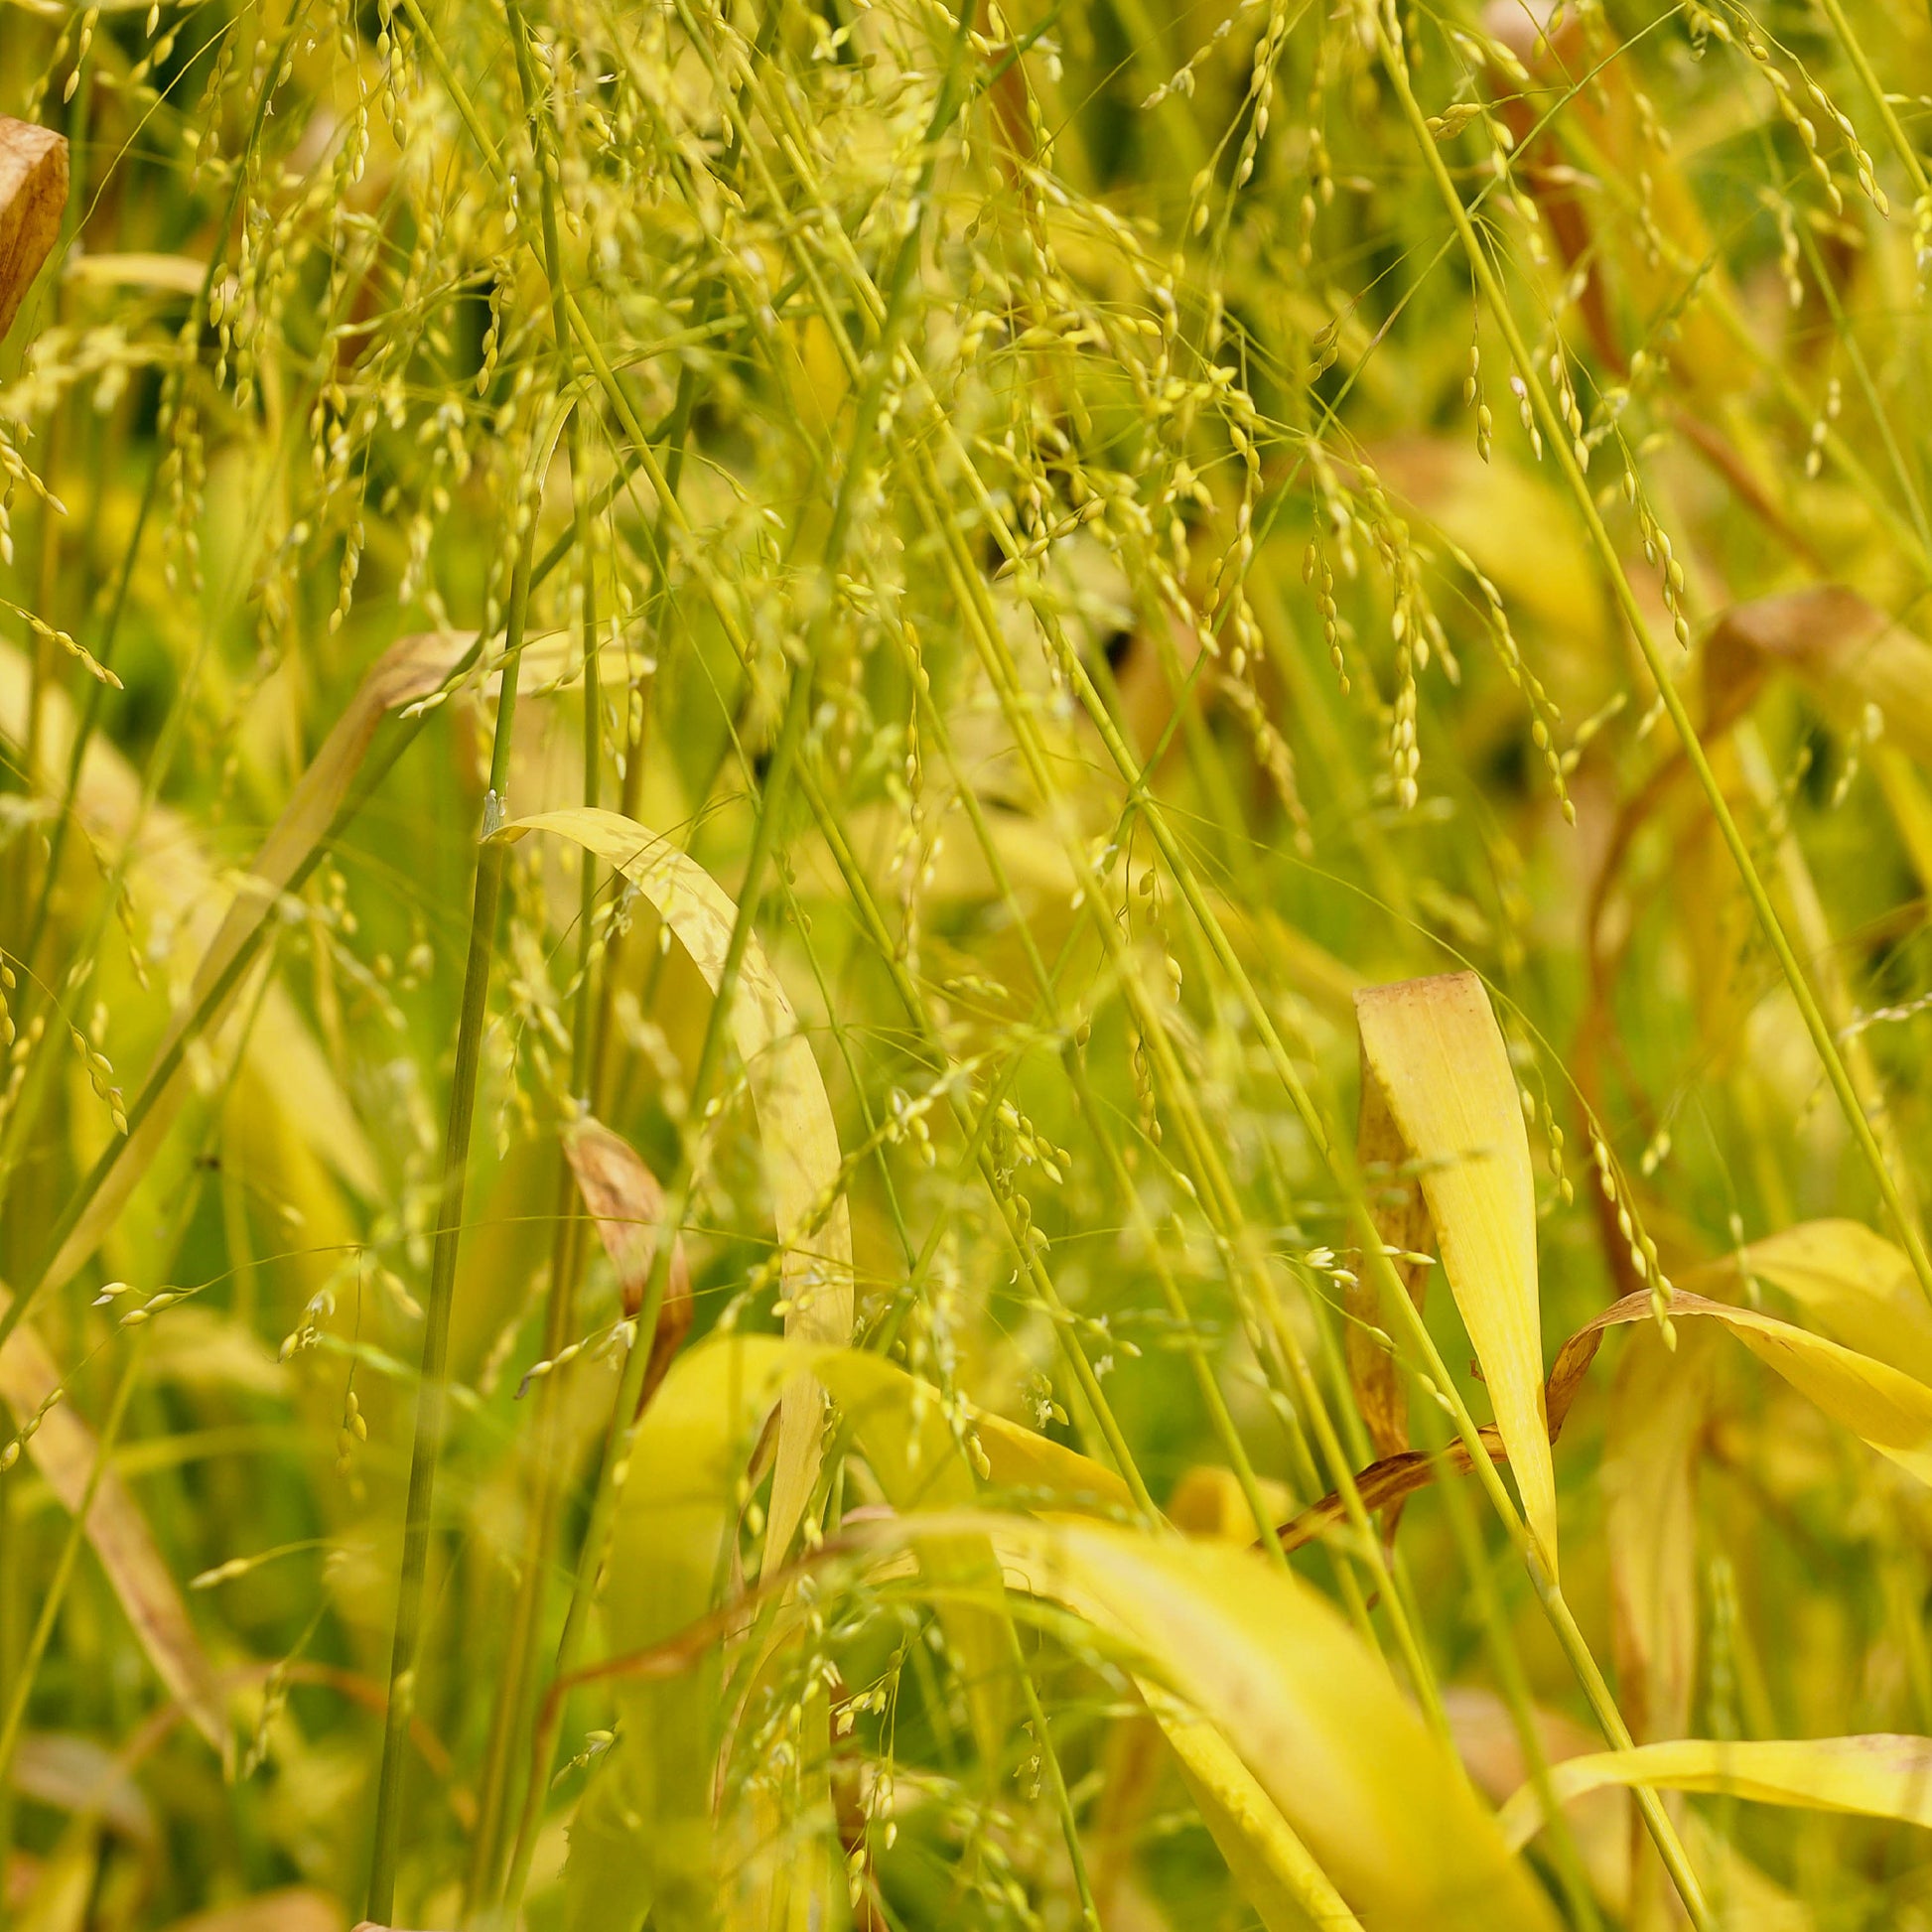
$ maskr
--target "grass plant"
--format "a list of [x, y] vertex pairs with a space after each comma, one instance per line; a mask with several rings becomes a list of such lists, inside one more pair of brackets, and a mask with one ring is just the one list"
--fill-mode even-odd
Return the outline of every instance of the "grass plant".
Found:
[[1871, 0], [0, 0], [0, 1923], [29, 1929], [907, 1932], [917, 1929], [1823, 1932], [1932, 1925], [1932, 1268], [1924, 1227], [1932, 979], [1932, 521], [1925, 506], [1932, 25]]

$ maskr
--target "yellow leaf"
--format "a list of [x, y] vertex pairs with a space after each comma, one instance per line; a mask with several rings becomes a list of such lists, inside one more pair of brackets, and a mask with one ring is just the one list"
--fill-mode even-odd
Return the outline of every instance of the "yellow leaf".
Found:
[[[1559, 1803], [1607, 1786], [1642, 1786], [1726, 1796], [1770, 1804], [1883, 1818], [1932, 1828], [1932, 1739], [1913, 1735], [1871, 1734], [1815, 1739], [1747, 1740], [1680, 1739], [1573, 1758], [1552, 1767], [1551, 1784]], [[1510, 1799], [1500, 1815], [1504, 1834], [1515, 1849], [1527, 1843], [1546, 1822], [1535, 1790], [1527, 1786]]]
[[1292, 1831], [1264, 1787], [1217, 1730], [1157, 1710], [1159, 1728], [1178, 1758], [1183, 1781], [1242, 1894], [1270, 1932], [1361, 1932], [1361, 1924], [1300, 1839]]
[[1547, 1897], [1506, 1849], [1493, 1816], [1477, 1799], [1446, 1745], [1429, 1731], [1386, 1671], [1325, 1598], [1247, 1549], [1067, 1519], [1036, 1521], [989, 1516], [983, 1520], [1012, 1586], [1062, 1604], [1123, 1647], [1224, 1740], [1294, 1835], [1364, 1922], [1391, 1932], [1503, 1932], [1556, 1925]]
[[[837, 1132], [821, 1075], [786, 995], [754, 935], [744, 955], [731, 1019], [735, 1043], [747, 1069], [759, 1121], [780, 1251], [786, 1335], [802, 1341], [844, 1343], [851, 1335], [853, 1315], [852, 1247], [848, 1204], [838, 1189], [841, 1161]], [[623, 875], [652, 904], [714, 990], [722, 973], [737, 907], [713, 879], [677, 847], [619, 813], [574, 807], [514, 821], [502, 828], [505, 838], [540, 830], [570, 839]], [[764, 1559], [768, 1565], [783, 1555], [798, 1525], [819, 1467], [823, 1402], [807, 1383], [786, 1392], [780, 1419]]]
[[1847, 1346], [1901, 1369], [1922, 1382], [1932, 1383], [1932, 1316], [1902, 1250], [1861, 1223], [1839, 1218], [1801, 1223], [1744, 1248], [1735, 1261], [1788, 1296], [1831, 1336]]
[[[1932, 1485], [1932, 1388], [1888, 1364], [1777, 1318], [1681, 1291], [1670, 1300], [1671, 1317], [1708, 1317], [1723, 1322], [1751, 1351], [1826, 1414], [1921, 1481]], [[1647, 1292], [1626, 1297], [1592, 1319], [1582, 1334], [1653, 1317]]]
[[1363, 990], [1356, 998], [1364, 1080], [1377, 1084], [1409, 1160], [1416, 1164], [1446, 1276], [1478, 1358], [1530, 1529], [1553, 1576], [1557, 1569], [1556, 1500], [1544, 1394], [1533, 1174], [1521, 1105], [1504, 1040], [1478, 977], [1460, 973]]

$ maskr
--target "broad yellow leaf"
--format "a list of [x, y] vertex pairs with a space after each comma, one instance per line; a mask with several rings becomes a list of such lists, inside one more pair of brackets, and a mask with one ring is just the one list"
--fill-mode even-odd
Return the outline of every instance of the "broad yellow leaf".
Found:
[[1800, 1223], [1742, 1249], [1734, 1259], [1719, 1266], [1722, 1273], [1741, 1267], [1785, 1294], [1826, 1332], [1845, 1345], [1903, 1370], [1922, 1382], [1932, 1383], [1932, 1316], [1903, 1250], [1863, 1224], [1840, 1218]]
[[1285, 1819], [1261, 1782], [1217, 1730], [1163, 1709], [1155, 1714], [1162, 1733], [1176, 1755], [1187, 1790], [1242, 1894], [1270, 1932], [1361, 1932], [1361, 1923]]
[[[1932, 1828], [1932, 1740], [1918, 1735], [1880, 1734], [1776, 1741], [1680, 1739], [1573, 1758], [1552, 1767], [1551, 1786], [1559, 1803], [1606, 1786], [1642, 1786], [1723, 1795], [1763, 1803], [1883, 1818]], [[1500, 1816], [1504, 1833], [1512, 1847], [1524, 1846], [1546, 1822], [1535, 1790], [1527, 1786], [1510, 1799]]]
[[[1771, 1316], [1679, 1291], [1669, 1304], [1671, 1317], [1708, 1317], [1725, 1324], [1747, 1348], [1825, 1413], [1922, 1482], [1932, 1483], [1932, 1388], [1888, 1364]], [[1654, 1311], [1647, 1292], [1628, 1296], [1597, 1315], [1567, 1347], [1609, 1326], [1651, 1319]]]
[[1553, 1575], [1557, 1566], [1556, 1500], [1544, 1392], [1533, 1173], [1519, 1095], [1499, 1027], [1477, 976], [1462, 972], [1364, 990], [1356, 996], [1364, 1081], [1377, 1084], [1408, 1160], [1415, 1164], [1446, 1276], [1477, 1355], [1530, 1529]]
[[[1046, 1548], [1100, 1574], [1121, 1550], [1146, 1544], [1164, 1589], [1179, 1588], [1191, 1553], [1209, 1547], [1143, 1534], [1090, 1554], [1082, 1544], [1028, 1546], [1029, 1519], [972, 1510], [975, 1485], [959, 1442], [968, 1419], [945, 1414], [940, 1393], [878, 1357], [849, 1350], [805, 1349], [770, 1336], [712, 1341], [679, 1359], [640, 1426], [635, 1480], [627, 1485], [605, 1600], [613, 1645], [621, 1651], [646, 1651], [676, 1639], [710, 1608], [745, 1456], [777, 1394], [806, 1367], [833, 1392], [856, 1445], [901, 1516], [864, 1531], [897, 1556], [910, 1538], [956, 1639], [962, 1610], [986, 1620], [998, 1614], [1001, 1561], [1083, 1615], [1106, 1597], [1111, 1581], [1068, 1594], [1065, 1565], [1035, 1561]], [[1348, 1673], [1311, 1694], [1361, 1785], [1380, 1776], [1371, 1754], [1385, 1743], [1397, 1752], [1387, 1822], [1408, 1803], [1451, 1805], [1458, 1848], [1497, 1847], [1493, 1827], [1451, 1768], [1440, 1791], [1428, 1781], [1448, 1763], [1376, 1662], [1312, 1592], [1268, 1574], [1247, 1553], [1222, 1549], [1243, 1585], [1263, 1576], [1264, 1597], [1250, 1622], [1216, 1623], [1214, 1577], [1199, 1581], [1198, 1628], [1157, 1615], [1146, 1631], [1095, 1619], [1147, 1675], [1150, 1699], [1240, 1883], [1272, 1929], [1350, 1922], [1333, 1874], [1323, 1871], [1276, 1786], [1290, 1784], [1319, 1810], [1319, 1786], [1280, 1772], [1272, 1784], [1256, 1753], [1306, 1739], [1263, 1728], [1244, 1741], [1171, 1670], [1167, 1637], [1218, 1652], [1211, 1684], [1258, 1665], [1242, 1645], [1268, 1650], [1260, 1669], [1300, 1681], [1302, 1624], [1272, 1625], [1283, 1609], [1265, 1594], [1274, 1585], [1348, 1661]], [[705, 1822], [699, 1795], [712, 1787], [691, 1740], [720, 1741], [710, 1666], [693, 1655], [676, 1689], [663, 1677], [616, 1679], [637, 1762], [620, 1756], [582, 1809], [572, 1842], [580, 1919], [587, 1926], [646, 1884], [693, 1897], [725, 1821]], [[1005, 1479], [1024, 1473], [1073, 1483], [1068, 1503], [1104, 1490], [1110, 1479], [1081, 1456], [1027, 1452], [1016, 1426], [980, 1423], [981, 1440], [998, 1440]], [[1549, 1921], [1510, 1912], [1523, 1876], [1504, 1859], [1498, 1929]], [[962, 1645], [970, 1675], [989, 1667], [991, 1651]], [[1368, 1707], [1341, 1725], [1343, 1701], [1361, 1694]], [[1315, 1673], [1334, 1660], [1323, 1651], [1309, 1660]], [[731, 1882], [757, 1888], [757, 1874], [738, 1873]], [[1420, 1739], [1420, 1761], [1399, 1755]]]
[[[852, 1245], [848, 1204], [838, 1189], [841, 1159], [836, 1127], [817, 1064], [782, 987], [754, 935], [744, 954], [730, 1023], [758, 1110], [766, 1175], [776, 1220], [786, 1334], [801, 1341], [843, 1343], [851, 1336], [853, 1316]], [[671, 843], [618, 813], [577, 807], [516, 820], [502, 829], [507, 838], [542, 830], [571, 840], [624, 876], [648, 899], [714, 989], [722, 973], [737, 906], [702, 868]], [[767, 1564], [782, 1556], [798, 1525], [819, 1467], [823, 1404], [815, 1391], [803, 1384], [787, 1392], [781, 1417], [765, 1547]]]
[[1506, 1848], [1493, 1817], [1474, 1795], [1447, 1746], [1428, 1729], [1385, 1670], [1326, 1599], [1248, 1549], [1063, 1518], [1046, 1521], [987, 1517], [985, 1522], [1011, 1586], [1062, 1604], [1119, 1644], [1225, 1742], [1362, 1922], [1394, 1932], [1506, 1932], [1555, 1927], [1548, 1900]]

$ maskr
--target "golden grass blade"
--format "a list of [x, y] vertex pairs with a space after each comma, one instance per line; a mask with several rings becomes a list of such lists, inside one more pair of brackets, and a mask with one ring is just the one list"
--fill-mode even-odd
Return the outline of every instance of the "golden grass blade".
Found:
[[[624, 1312], [635, 1316], [641, 1305], [657, 1241], [662, 1239], [663, 1191], [658, 1180], [629, 1143], [588, 1115], [565, 1128], [563, 1148], [602, 1243], [618, 1275]], [[688, 1264], [680, 1235], [675, 1241], [669, 1277], [655, 1331], [650, 1339], [651, 1357], [644, 1383], [645, 1400], [655, 1391], [693, 1323], [693, 1304]]]
[[1012, 1586], [1058, 1602], [1120, 1644], [1223, 1739], [1363, 1922], [1398, 1932], [1507, 1932], [1514, 1928], [1553, 1928], [1557, 1921], [1545, 1895], [1506, 1849], [1493, 1817], [1476, 1798], [1445, 1744], [1429, 1730], [1376, 1659], [1326, 1600], [1248, 1550], [1086, 1523], [988, 1517], [985, 1524]]
[[[436, 691], [471, 640], [465, 635], [438, 632], [404, 637], [386, 651], [371, 668], [293, 790], [283, 813], [262, 844], [199, 962], [190, 988], [156, 1049], [157, 1059], [174, 1045], [192, 1014], [273, 908], [277, 898], [329, 829], [385, 715]], [[117, 1221], [140, 1178], [166, 1139], [191, 1081], [184, 1065], [133, 1133], [120, 1144], [115, 1160], [47, 1270], [39, 1292], [51, 1293], [74, 1275]], [[227, 1002], [233, 1011], [240, 986]]]
[[1503, 1037], [1478, 977], [1463, 972], [1370, 989], [1357, 994], [1364, 1081], [1377, 1084], [1408, 1159], [1416, 1164], [1444, 1270], [1477, 1355], [1531, 1531], [1553, 1576], [1557, 1569], [1556, 1499], [1544, 1390], [1533, 1176], [1521, 1105]]
[[[85, 1526], [87, 1538], [134, 1631], [163, 1684], [210, 1745], [226, 1759], [230, 1746], [229, 1726], [213, 1669], [194, 1631], [181, 1596], [133, 1496], [111, 1467], [102, 1473]], [[30, 1322], [21, 1322], [0, 1349], [0, 1397], [19, 1428], [38, 1415], [40, 1421], [24, 1448], [61, 1504], [70, 1512], [80, 1507], [98, 1450], [93, 1434], [65, 1401], [45, 1407], [63, 1381], [56, 1363]], [[0, 1288], [0, 1311], [12, 1302], [6, 1290]]]
[[[1889, 1364], [1768, 1315], [1679, 1291], [1668, 1305], [1672, 1318], [1708, 1317], [1723, 1323], [1755, 1355], [1826, 1414], [1920, 1481], [1932, 1484], [1932, 1388]], [[1611, 1326], [1654, 1318], [1647, 1292], [1624, 1298], [1594, 1318], [1572, 1342]]]
[[1362, 1932], [1361, 1923], [1281, 1814], [1261, 1783], [1217, 1730], [1165, 1710], [1156, 1711], [1156, 1722], [1179, 1762], [1182, 1779], [1242, 1894], [1270, 1932]]
[[1917, 1291], [1909, 1261], [1902, 1250], [1859, 1221], [1829, 1219], [1798, 1224], [1748, 1246], [1714, 1272], [1723, 1277], [1744, 1269], [1784, 1293], [1834, 1339], [1932, 1385], [1932, 1311]]
[[[1552, 1767], [1551, 1786], [1560, 1803], [1608, 1786], [1644, 1786], [1733, 1797], [1762, 1803], [1889, 1819], [1932, 1829], [1932, 1738], [1884, 1733], [1813, 1739], [1747, 1740], [1680, 1739], [1573, 1758]], [[1521, 1849], [1546, 1823], [1536, 1791], [1527, 1785], [1508, 1801], [1500, 1815], [1503, 1833], [1513, 1847]]]
[[[781, 985], [755, 937], [747, 948], [732, 1018], [735, 1043], [747, 1068], [759, 1128], [781, 1254], [780, 1272], [786, 1335], [800, 1341], [842, 1343], [850, 1338], [854, 1311], [850, 1208], [835, 1190], [841, 1163], [837, 1131], [818, 1066]], [[710, 984], [717, 984], [737, 909], [715, 881], [676, 847], [631, 820], [610, 811], [574, 807], [514, 821], [503, 829], [508, 838], [539, 830], [570, 839], [623, 875], [649, 900]], [[819, 1466], [823, 1401], [809, 1386], [801, 1385], [785, 1394], [764, 1551], [767, 1565], [782, 1555], [795, 1532]]]
[[20, 306], [59, 237], [69, 190], [69, 147], [66, 138], [51, 130], [0, 115], [0, 342], [6, 337]]

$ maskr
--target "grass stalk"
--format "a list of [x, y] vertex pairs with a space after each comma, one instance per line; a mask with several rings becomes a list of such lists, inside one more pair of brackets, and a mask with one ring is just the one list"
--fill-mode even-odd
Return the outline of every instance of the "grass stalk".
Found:
[[[448, 1423], [447, 1346], [464, 1213], [471, 1136], [507, 847], [490, 835], [504, 814], [521, 653], [527, 620], [542, 465], [533, 468], [529, 498], [518, 506], [522, 526], [508, 606], [505, 647], [482, 837], [477, 861], [470, 934], [458, 1027], [428, 1292], [365, 1916], [379, 1926], [391, 1923], [403, 1810], [402, 1784], [410, 1723], [414, 1715], [423, 1600], [433, 1523], [435, 1482]], [[554, 428], [538, 445], [547, 454]]]

